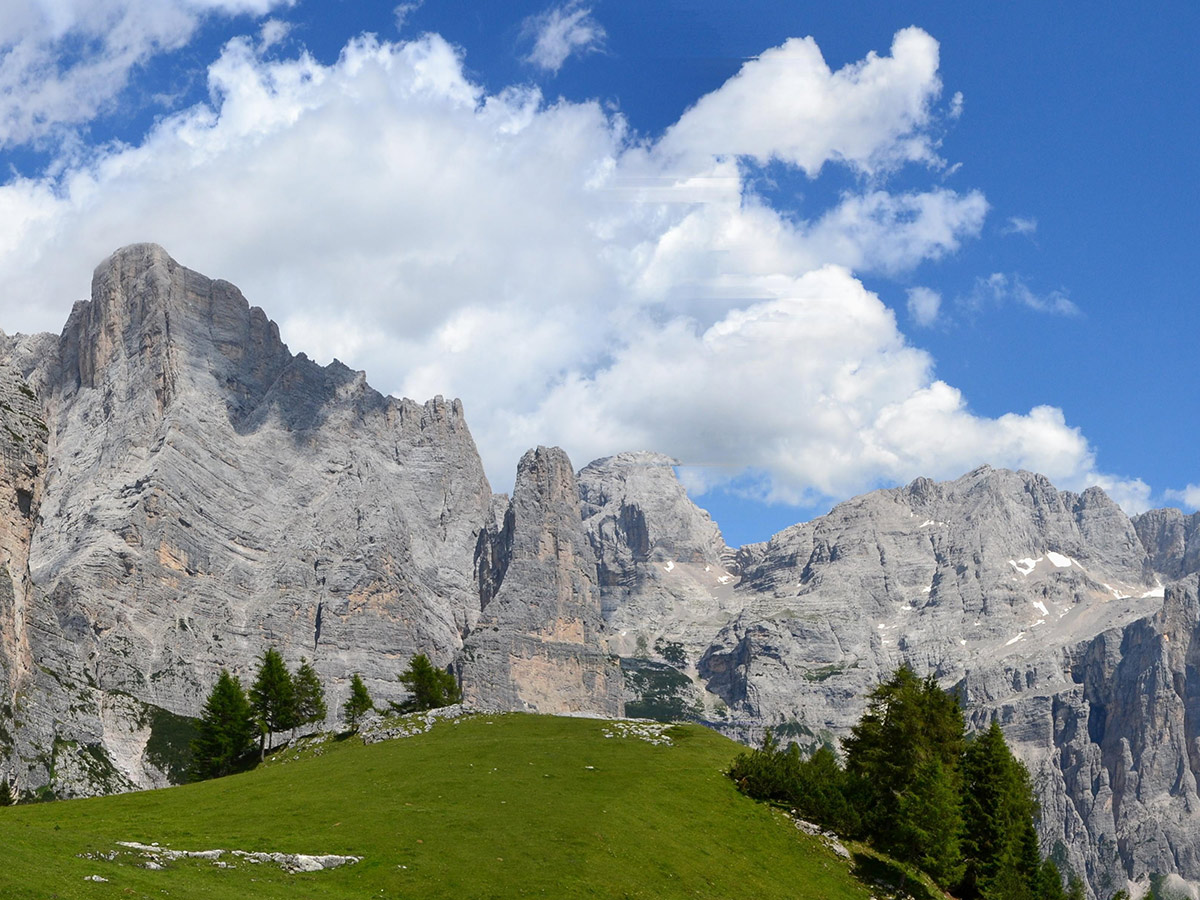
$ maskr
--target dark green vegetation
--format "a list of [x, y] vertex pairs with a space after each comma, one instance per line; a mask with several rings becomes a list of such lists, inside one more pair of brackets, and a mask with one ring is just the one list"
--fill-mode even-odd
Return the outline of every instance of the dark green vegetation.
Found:
[[[279, 750], [255, 771], [160, 791], [0, 809], [5, 846], [0, 874], [0, 897], [119, 898], [438, 898], [584, 897], [860, 900], [885, 894], [850, 875], [850, 864], [795, 828], [779, 810], [743, 797], [723, 774], [738, 746], [699, 726], [660, 727], [673, 744], [657, 747], [606, 721], [509, 714], [441, 721], [427, 734], [365, 746], [357, 736], [330, 737]], [[209, 859], [177, 860], [159, 872], [143, 869], [136, 854], [90, 859], [119, 850], [116, 841], [158, 842], [182, 850], [226, 849], [347, 854], [364, 857], [359, 864], [323, 872], [290, 875], [269, 864], [217, 868]], [[896, 867], [867, 854], [859, 864], [884, 877]]]
[[620, 662], [627, 689], [636, 698], [626, 702], [626, 715], [639, 718], [647, 718], [665, 722], [697, 720], [701, 718], [702, 710], [696, 707], [689, 695], [692, 684], [691, 679], [673, 665], [648, 659], [634, 658], [622, 658]]
[[421, 653], [413, 657], [408, 668], [398, 676], [399, 680], [413, 695], [405, 704], [393, 705], [400, 712], [423, 711], [446, 706], [459, 702], [462, 693], [452, 672], [436, 668], [425, 654]]
[[797, 745], [781, 748], [769, 731], [762, 749], [738, 755], [729, 774], [747, 795], [793, 804], [802, 815], [842, 834], [864, 839], [897, 860], [919, 867], [940, 885], [969, 900], [1066, 900], [1084, 896], [1082, 885], [1074, 878], [1066, 891], [1056, 863], [1040, 858], [1034, 822], [1039, 811], [1026, 769], [1010, 752], [997, 722], [970, 741], [956, 699], [941, 690], [931, 676], [923, 680], [904, 667], [870, 694], [868, 709], [845, 743], [846, 763], [844, 769], [826, 746], [804, 760]]
[[239, 680], [223, 669], [205, 704], [197, 729], [197, 735], [191, 746], [192, 756], [191, 777], [198, 780], [226, 775], [235, 770], [242, 758], [251, 747], [254, 735], [259, 732], [252, 709]]
[[[196, 724], [186, 766], [173, 765], [169, 771], [176, 784], [184, 779], [176, 777], [178, 767], [196, 780], [224, 775], [246, 767], [244, 758], [256, 733], [260, 738], [260, 750], [264, 757], [271, 734], [323, 721], [327, 714], [323, 688], [313, 667], [304, 658], [294, 674], [289, 673], [280, 654], [271, 648], [265, 651], [248, 698], [237, 678], [223, 669]], [[176, 741], [182, 730], [178, 723], [166, 723], [175, 726], [172, 732]]]
[[357, 672], [352, 676], [350, 696], [343, 706], [343, 715], [346, 722], [353, 728], [357, 726], [362, 717], [373, 709], [373, 704], [367, 688]]
[[272, 733], [293, 729], [298, 723], [295, 695], [295, 685], [280, 653], [272, 647], [265, 651], [257, 672], [255, 681], [249, 692], [249, 699], [262, 731], [262, 741], [268, 746]]

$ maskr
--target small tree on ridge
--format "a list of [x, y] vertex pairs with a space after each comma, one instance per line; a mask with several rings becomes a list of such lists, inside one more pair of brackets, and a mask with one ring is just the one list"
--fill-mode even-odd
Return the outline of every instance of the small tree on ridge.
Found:
[[343, 713], [346, 720], [353, 728], [357, 728], [360, 719], [374, 707], [368, 691], [359, 674], [355, 673], [352, 678], [350, 695], [343, 707]]
[[413, 695], [409, 701], [400, 707], [406, 711], [422, 711], [445, 706], [458, 702], [462, 697], [457, 681], [451, 672], [435, 667], [424, 653], [413, 656], [408, 667], [398, 678]]

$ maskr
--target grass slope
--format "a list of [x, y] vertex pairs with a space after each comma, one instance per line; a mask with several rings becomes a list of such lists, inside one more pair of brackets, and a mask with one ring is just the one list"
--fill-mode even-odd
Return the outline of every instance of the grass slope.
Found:
[[[427, 734], [365, 746], [354, 736], [299, 753], [285, 750], [273, 762], [250, 773], [177, 788], [111, 797], [0, 809], [0, 896], [27, 898], [388, 898], [591, 897], [634, 898], [809, 898], [865, 900], [871, 893], [848, 873], [848, 863], [790, 825], [779, 812], [741, 796], [723, 773], [740, 747], [696, 725], [671, 728], [671, 746], [655, 746], [635, 737], [604, 737], [611, 724], [594, 720], [510, 714], [472, 717], [439, 723]], [[359, 864], [317, 873], [288, 874], [273, 866], [237, 862], [235, 868], [220, 868], [205, 860], [179, 860], [160, 871], [145, 870], [133, 854], [111, 860], [83, 858], [80, 854], [110, 853], [122, 839], [197, 851], [214, 848], [362, 856]]]

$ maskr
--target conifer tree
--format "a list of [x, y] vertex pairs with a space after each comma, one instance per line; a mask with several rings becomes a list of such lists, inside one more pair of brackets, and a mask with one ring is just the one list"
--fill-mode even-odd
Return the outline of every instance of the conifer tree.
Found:
[[1011, 754], [997, 721], [993, 720], [987, 731], [980, 733], [966, 747], [963, 754], [963, 799], [965, 875], [959, 892], [966, 898], [985, 897], [998, 900], [1037, 891], [1039, 860], [1034, 822], [1037, 806], [1026, 768]]
[[[964, 723], [956, 699], [942, 691], [932, 676], [922, 680], [905, 666], [871, 693], [868, 709], [844, 745], [847, 755], [848, 790], [863, 816], [863, 830], [878, 846], [903, 860], [921, 865], [926, 858], [945, 877], [953, 878], [958, 870], [958, 849], [953, 838], [959, 828], [959, 806], [948, 798], [957, 795], [959, 787], [958, 764], [963, 745]], [[937, 809], [944, 820], [933, 827], [926, 819]]]
[[0, 807], [14, 805], [16, 801], [11, 784], [7, 776], [0, 776]]
[[270, 745], [270, 736], [275, 732], [288, 730], [294, 727], [296, 708], [293, 682], [281, 655], [272, 647], [265, 651], [257, 672], [256, 678], [249, 695], [251, 703], [261, 728], [263, 753]]
[[357, 727], [360, 719], [374, 707], [368, 691], [359, 674], [355, 673], [352, 678], [350, 695], [343, 707], [344, 716], [348, 724], [355, 728]]
[[192, 759], [191, 776], [198, 780], [229, 774], [239, 758], [251, 748], [256, 728], [253, 712], [239, 680], [223, 669], [204, 706], [198, 726], [198, 734], [191, 744]]
[[314, 668], [302, 656], [300, 665], [292, 679], [295, 709], [295, 726], [324, 721], [327, 715], [327, 708], [324, 695], [324, 689]]
[[401, 707], [405, 710], [422, 711], [445, 706], [458, 702], [461, 696], [459, 687], [453, 673], [435, 667], [424, 653], [413, 656], [407, 669], [397, 677], [413, 695], [410, 701]]

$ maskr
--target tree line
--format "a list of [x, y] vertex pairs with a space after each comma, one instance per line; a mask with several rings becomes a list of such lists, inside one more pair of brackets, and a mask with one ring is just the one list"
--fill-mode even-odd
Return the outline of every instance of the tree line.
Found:
[[941, 887], [966, 900], [1083, 900], [1086, 893], [1080, 878], [1072, 874], [1066, 887], [1056, 862], [1040, 856], [1035, 825], [1039, 810], [1026, 767], [1012, 754], [997, 723], [968, 739], [958, 700], [941, 689], [931, 676], [922, 680], [905, 666], [870, 694], [868, 708], [843, 745], [844, 765], [824, 744], [806, 760], [795, 743], [783, 749], [769, 730], [760, 749], [738, 755], [728, 772], [741, 790], [755, 798], [785, 802], [806, 818], [847, 837], [863, 840], [901, 861], [919, 866]]
[[[264, 652], [249, 691], [244, 689], [239, 679], [223, 668], [205, 703], [197, 727], [197, 736], [191, 743], [192, 760], [190, 774], [194, 781], [230, 774], [242, 765], [258, 738], [260, 759], [271, 747], [273, 735], [324, 721], [328, 715], [323, 685], [314, 669], [303, 657], [296, 671], [290, 673], [279, 651], [271, 647]], [[425, 654], [416, 654], [398, 678], [410, 690], [411, 698], [403, 704], [389, 703], [392, 711], [404, 713], [450, 705], [461, 699], [457, 682], [450, 672], [436, 668]], [[375, 707], [360, 673], [352, 675], [350, 696], [342, 707], [343, 718], [353, 730]]]

